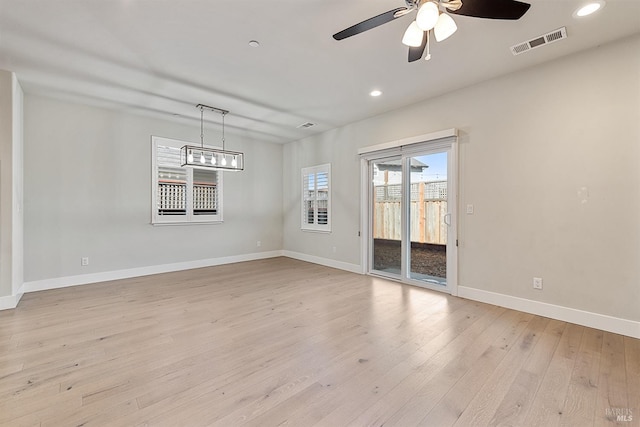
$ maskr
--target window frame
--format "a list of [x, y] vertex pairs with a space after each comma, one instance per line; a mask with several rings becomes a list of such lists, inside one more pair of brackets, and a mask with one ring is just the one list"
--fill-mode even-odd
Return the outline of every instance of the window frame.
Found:
[[[331, 215], [332, 206], [331, 195], [332, 191], [331, 174], [331, 163], [302, 168], [301, 173], [301, 230], [306, 231], [326, 233], [330, 233], [332, 224]], [[327, 220], [326, 224], [318, 224], [318, 201], [322, 200], [317, 197], [318, 192], [317, 185], [317, 174], [326, 173], [327, 177]], [[305, 187], [306, 177], [314, 174], [314, 188], [315, 196], [312, 200], [314, 201], [314, 223], [308, 223], [308, 213], [306, 209], [306, 203], [307, 201], [305, 193], [308, 191]]]
[[[175, 148], [179, 150], [185, 145], [197, 145], [192, 142], [151, 135], [151, 152], [152, 164], [151, 171], [152, 175], [151, 184], [151, 225], [182, 225], [205, 224], [219, 224], [223, 222], [223, 173], [219, 170], [215, 170], [216, 174], [216, 183], [217, 213], [214, 215], [196, 215], [193, 211], [193, 188], [194, 167], [184, 167], [179, 164], [174, 167], [184, 170], [186, 175], [186, 211], [185, 215], [160, 215], [158, 211], [158, 183], [159, 179], [158, 150], [159, 145]], [[216, 148], [218, 147], [205, 146], [211, 148]]]

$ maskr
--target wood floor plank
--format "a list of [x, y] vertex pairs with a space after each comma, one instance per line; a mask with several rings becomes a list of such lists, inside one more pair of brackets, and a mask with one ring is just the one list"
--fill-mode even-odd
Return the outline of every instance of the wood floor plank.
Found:
[[[327, 372], [331, 372], [334, 366], [343, 367], [351, 361], [355, 362], [355, 368], [349, 368], [351, 372], [357, 372], [359, 368], [365, 366], [359, 363], [363, 360], [360, 356], [368, 354], [366, 347], [372, 346], [374, 342], [369, 341], [372, 334], [365, 330], [368, 340], [359, 344], [355, 341], [347, 342], [345, 346], [332, 356], [331, 345], [326, 345], [322, 347], [324, 351], [329, 358], [320, 363], [314, 364], [305, 363], [299, 366], [292, 366], [288, 364], [285, 375], [275, 375], [278, 380], [277, 385], [267, 384], [262, 393], [259, 388], [250, 395], [239, 395], [239, 400], [232, 404], [238, 408], [219, 420], [217, 415], [225, 412], [221, 410], [213, 410], [208, 402], [203, 401], [202, 416], [210, 420], [217, 420], [215, 425], [234, 425], [242, 420], [249, 420], [287, 399], [291, 392], [316, 379], [319, 375], [323, 374], [323, 381], [325, 385], [330, 385], [326, 378]], [[404, 310], [399, 305], [392, 310], [384, 310], [375, 320], [387, 325], [389, 316], [393, 313], [401, 314]], [[227, 399], [232, 395], [227, 387], [226, 392]], [[377, 349], [378, 353], [383, 354], [387, 349]], [[347, 376], [350, 372], [342, 373], [341, 377]], [[397, 331], [393, 336], [398, 337]], [[304, 384], [299, 380], [304, 379]], [[309, 361], [313, 361], [312, 355]], [[346, 320], [351, 323], [348, 318]], [[371, 332], [375, 332], [372, 328]]]
[[581, 326], [570, 324], [566, 324], [559, 342], [532, 403], [523, 425], [528, 426], [555, 426], [560, 425], [564, 403], [582, 338], [585, 328]]
[[624, 340], [622, 336], [604, 331], [603, 338], [602, 355], [601, 359], [594, 419], [594, 425], [601, 425], [605, 424], [614, 425], [623, 425], [627, 422], [617, 421], [617, 413], [620, 413], [629, 407], [627, 392], [627, 381], [626, 374]]
[[598, 388], [602, 346], [604, 332], [590, 328], [585, 328], [580, 349], [568, 388], [564, 404], [564, 409], [562, 412], [561, 425], [571, 426], [580, 425], [593, 425], [594, 421]]
[[623, 337], [627, 386], [628, 406], [625, 412], [632, 417], [632, 421], [625, 425], [636, 427], [640, 427], [640, 340], [627, 337]]
[[553, 355], [566, 326], [565, 322], [551, 320], [544, 332], [512, 384], [489, 424], [494, 425], [524, 425], [524, 420], [532, 406], [533, 400], [548, 368]]
[[497, 316], [489, 318], [490, 322], [483, 325], [479, 320], [472, 325], [477, 329], [470, 329], [468, 334], [459, 336], [456, 340], [446, 344], [435, 354], [391, 390], [382, 396], [352, 421], [351, 425], [375, 424], [380, 425], [417, 425], [447, 391], [461, 378], [471, 371], [478, 372], [475, 368], [478, 361], [482, 361], [484, 367], [490, 364], [484, 364], [489, 354], [497, 356], [500, 351], [495, 351], [498, 347], [508, 345], [518, 334], [514, 332], [513, 325], [517, 329], [524, 328], [531, 316], [521, 313], [506, 311], [496, 311]]
[[[340, 426], [383, 425], [388, 426], [503, 425], [535, 426], [572, 425], [635, 425], [640, 418], [640, 341], [381, 279], [356, 274], [286, 258], [275, 258], [25, 294], [18, 309], [0, 312], [0, 426], [224, 426]], [[634, 421], [624, 422], [607, 418], [607, 409], [628, 410]]]
[[418, 350], [398, 360], [392, 355], [391, 359], [375, 357], [375, 353], [367, 355], [368, 364], [370, 359], [375, 363], [370, 365], [370, 369], [352, 378], [344, 379], [339, 376], [328, 377], [325, 381], [335, 385], [334, 392], [338, 394], [332, 405], [336, 405], [335, 409], [319, 421], [320, 425], [329, 425], [342, 424], [353, 419], [384, 397], [400, 383], [408, 381], [412, 384], [419, 384], [430, 371], [428, 367], [439, 368], [449, 360], [446, 354], [451, 354], [455, 348], [459, 349], [469, 344], [469, 339], [482, 330], [500, 311], [477, 305], [456, 313], [439, 325], [442, 331], [436, 329], [432, 335], [423, 337], [422, 345]]
[[[390, 337], [382, 337], [379, 341], [394, 342], [397, 347], [380, 348], [373, 343], [362, 348], [358, 358], [346, 361], [322, 372], [319, 383], [331, 391], [307, 406], [304, 411], [288, 415], [287, 422], [293, 425], [308, 425], [321, 420], [312, 418], [312, 412], [323, 418], [330, 415], [323, 409], [340, 403], [342, 411], [354, 413], [353, 407], [362, 401], [366, 402], [371, 400], [367, 393], [368, 389], [374, 394], [384, 395], [384, 390], [403, 378], [402, 372], [409, 372], [420, 364], [428, 357], [425, 351], [425, 346], [436, 347], [430, 345], [434, 341], [422, 341], [422, 347], [416, 347], [413, 342], [408, 342]], [[469, 312], [464, 311], [459, 314], [461, 322], [471, 320], [473, 311]], [[439, 327], [433, 330], [434, 339], [443, 334]], [[329, 414], [345, 421], [346, 416], [338, 414]], [[276, 406], [271, 412], [281, 411]], [[222, 419], [219, 425], [223, 426], [226, 420]], [[324, 420], [324, 423], [330, 423], [331, 418]], [[361, 399], [356, 395], [355, 390], [360, 393]], [[424, 322], [428, 322], [432, 319], [427, 318]], [[346, 382], [349, 387], [342, 387]], [[425, 323], [424, 328], [430, 327]]]
[[[548, 356], [549, 350], [554, 348], [561, 332], [562, 322], [553, 322], [548, 323], [536, 345], [534, 346], [521, 369], [518, 373], [502, 401], [495, 411], [492, 419], [487, 424], [492, 425], [496, 424], [496, 420], [505, 425], [522, 425], [518, 418], [527, 408], [527, 398], [536, 392], [536, 374], [540, 371], [546, 369], [545, 360]], [[509, 375], [505, 371], [503, 357], [491, 358], [492, 352], [485, 352], [470, 371], [465, 374], [443, 397], [427, 415], [420, 421], [425, 424], [440, 425], [454, 425], [491, 376], [502, 371], [504, 375]], [[508, 349], [512, 344], [514, 340], [502, 344], [501, 349]], [[506, 356], [505, 350], [502, 355]], [[497, 395], [498, 393], [492, 390]]]
[[[446, 422], [455, 421], [455, 425], [463, 426], [470, 425], [489, 425], [510, 387], [527, 359], [533, 352], [550, 320], [535, 315], [525, 329], [518, 337], [516, 341], [507, 354], [503, 357], [467, 406], [461, 411], [456, 408], [448, 409], [444, 412], [438, 408], [431, 412], [423, 419], [423, 423], [429, 420], [441, 419], [446, 416]], [[451, 418], [454, 414], [455, 419]]]

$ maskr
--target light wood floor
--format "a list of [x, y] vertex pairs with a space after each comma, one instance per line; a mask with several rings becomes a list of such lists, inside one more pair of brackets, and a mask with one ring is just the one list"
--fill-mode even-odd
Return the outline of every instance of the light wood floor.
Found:
[[[462, 299], [435, 292], [284, 258], [272, 259], [26, 294], [16, 310], [0, 312], [0, 426], [281, 426], [473, 426], [496, 425], [541, 426], [640, 426], [640, 340]], [[617, 414], [632, 416], [631, 422], [616, 421]]]

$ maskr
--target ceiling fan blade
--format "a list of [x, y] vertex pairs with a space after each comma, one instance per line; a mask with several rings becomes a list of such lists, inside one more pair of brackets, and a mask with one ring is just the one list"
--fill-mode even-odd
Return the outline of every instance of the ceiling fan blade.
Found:
[[408, 60], [409, 62], [413, 62], [421, 59], [422, 57], [427, 44], [427, 32], [423, 32], [423, 37], [421, 45], [418, 47], [410, 47], [409, 49]]
[[456, 10], [450, 10], [449, 13], [459, 15], [482, 18], [495, 19], [518, 20], [527, 12], [531, 5], [523, 2], [512, 0], [463, 0], [460, 8]]
[[352, 26], [333, 35], [334, 40], [342, 40], [344, 39], [374, 28], [389, 22], [399, 17], [405, 15], [401, 12], [407, 11], [408, 7], [399, 7], [366, 20]]

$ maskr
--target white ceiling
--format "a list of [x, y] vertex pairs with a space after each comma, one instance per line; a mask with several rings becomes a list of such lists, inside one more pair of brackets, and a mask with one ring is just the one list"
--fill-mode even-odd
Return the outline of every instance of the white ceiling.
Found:
[[[531, 8], [520, 21], [503, 21], [454, 16], [459, 32], [441, 43], [431, 43], [432, 60], [407, 63], [407, 48], [399, 42], [414, 14], [343, 41], [335, 41], [331, 36], [342, 29], [373, 16], [404, 5], [404, 0], [262, 0], [258, 1], [220, 0], [0, 0], [0, 69], [15, 71], [26, 93], [42, 94], [197, 125], [200, 113], [194, 106], [201, 103], [231, 111], [226, 119], [227, 131], [266, 141], [287, 142], [415, 103], [450, 91], [640, 32], [640, 0], [608, 0], [605, 8], [594, 15], [578, 20], [571, 13], [586, 0], [530, 0]], [[511, 46], [565, 26], [569, 38], [518, 56], [511, 55]], [[213, 127], [221, 118], [211, 113], [204, 117]], [[368, 95], [373, 88], [383, 90], [383, 96], [374, 99]], [[296, 129], [303, 122], [314, 122], [314, 128]], [[252, 48], [247, 43], [257, 39], [262, 47]], [[614, 69], [611, 75], [598, 78], [616, 78]]]

